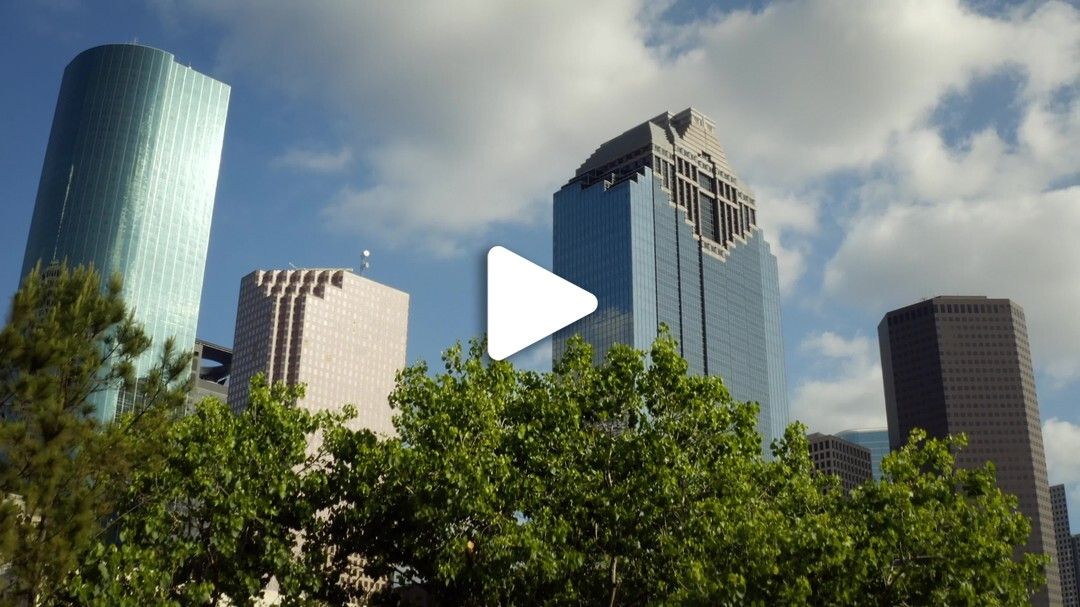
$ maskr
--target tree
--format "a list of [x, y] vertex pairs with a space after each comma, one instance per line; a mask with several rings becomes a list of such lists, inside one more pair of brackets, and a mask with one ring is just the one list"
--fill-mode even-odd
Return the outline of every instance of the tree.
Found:
[[309, 604], [304, 591], [318, 588], [321, 582], [301, 557], [301, 529], [317, 524], [319, 505], [310, 496], [323, 494], [326, 462], [322, 450], [308, 447], [309, 436], [340, 426], [349, 414], [312, 413], [295, 405], [303, 395], [303, 386], [268, 385], [261, 374], [252, 380], [249, 406], [237, 415], [217, 399], [208, 398], [197, 405], [194, 413], [172, 425], [164, 439], [164, 464], [137, 474], [122, 505], [126, 512], [118, 522], [120, 544], [100, 544], [69, 584], [69, 602], [80, 605], [253, 605], [273, 577], [286, 604]]
[[907, 447], [886, 457], [882, 466], [885, 481], [857, 487], [849, 500], [837, 500], [832, 506], [850, 527], [851, 557], [842, 569], [851, 587], [850, 598], [866, 603], [884, 605], [915, 604], [938, 605], [1028, 605], [1033, 588], [1043, 585], [1043, 569], [1049, 561], [1048, 557], [1027, 553], [1014, 560], [1015, 549], [1027, 542], [1031, 524], [1017, 509], [1018, 499], [997, 489], [993, 464], [974, 469], [957, 469], [953, 453], [967, 445], [963, 435], [945, 440], [929, 440], [923, 430], [912, 431]]
[[[793, 424], [768, 461], [760, 453], [755, 404], [734, 402], [718, 377], [690, 377], [673, 341], [664, 334], [647, 355], [618, 345], [595, 367], [588, 346], [576, 339], [551, 373], [518, 372], [508, 363], [485, 360], [481, 341], [447, 351], [444, 372], [433, 377], [422, 363], [404, 370], [392, 398], [399, 436], [385, 441], [365, 431], [334, 430], [326, 440], [333, 459], [325, 486], [326, 519], [307, 533], [310, 564], [332, 582], [317, 592], [334, 605], [353, 599], [392, 604], [418, 598], [432, 605], [555, 604], [639, 605], [657, 603], [728, 605], [1023, 604], [1039, 580], [1039, 559], [1031, 557], [1016, 565], [1008, 558], [1027, 536], [1014, 502], [994, 487], [992, 470], [954, 471], [948, 448], [959, 445], [919, 437], [885, 464], [887, 478], [846, 495], [832, 478], [813, 475], [802, 425]], [[364, 577], [384, 582], [371, 591], [337, 574], [359, 563]]]
[[[37, 605], [46, 602], [63, 579], [104, 532], [121, 493], [139, 465], [151, 465], [158, 453], [155, 442], [144, 438], [153, 435], [185, 397], [185, 384], [177, 380], [188, 372], [189, 355], [175, 354], [172, 342], [164, 344], [159, 364], [145, 377], [135, 378], [135, 362], [152, 344], [121, 299], [121, 280], [115, 276], [104, 285], [94, 269], [51, 266], [45, 276], [39, 266], [27, 277], [13, 299], [8, 322], [0, 333], [0, 497], [0, 564], [6, 571], [0, 578], [0, 603]], [[108, 390], [133, 389], [138, 379], [142, 395], [140, 411], [103, 424], [93, 416], [93, 398]]]

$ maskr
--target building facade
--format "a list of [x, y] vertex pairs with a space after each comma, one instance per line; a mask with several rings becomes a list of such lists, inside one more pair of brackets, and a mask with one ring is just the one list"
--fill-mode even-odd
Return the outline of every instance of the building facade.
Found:
[[[1025, 551], [1056, 555], [1056, 546], [1040, 419], [1024, 313], [1020, 306], [1007, 299], [945, 296], [937, 297], [886, 313], [878, 328], [891, 448], [896, 449], [904, 444], [913, 428], [924, 428], [932, 438], [965, 433], [969, 445], [956, 456], [959, 467], [979, 467], [992, 460], [1001, 489], [1018, 497], [1020, 510], [1032, 521], [1032, 532]], [[1056, 561], [1046, 569], [1047, 587], [1035, 596], [1036, 605], [1061, 605], [1061, 585]]]
[[872, 454], [869, 448], [836, 436], [813, 433], [807, 436], [811, 460], [817, 473], [839, 476], [842, 487], [848, 492], [872, 478]]
[[755, 198], [749, 188], [736, 177], [715, 135], [715, 122], [691, 107], [677, 114], [664, 113], [601, 145], [577, 170], [575, 176], [553, 196], [553, 270], [558, 275], [596, 294], [599, 306], [594, 313], [554, 334], [553, 358], [559, 360], [571, 335], [580, 334], [592, 345], [598, 363], [615, 342], [647, 350], [664, 324], [678, 341], [691, 373], [721, 376], [735, 398], [760, 403], [759, 428], [766, 444], [782, 435], [789, 418], [781, 328], [779, 285], [776, 260], [757, 223]]
[[[65, 69], [47, 148], [22, 269], [24, 277], [38, 264], [93, 265], [105, 278], [117, 272], [124, 280], [123, 297], [156, 346], [137, 362], [136, 374], [144, 374], [158, 357], [162, 345], [171, 337], [181, 348], [194, 343], [230, 91], [230, 87], [177, 62], [170, 53], [136, 44], [98, 46], [81, 53]], [[121, 394], [114, 391], [95, 397], [96, 416], [105, 421], [138, 402], [138, 392]]]
[[232, 358], [232, 350], [201, 339], [196, 339], [191, 370], [191, 387], [187, 400], [187, 411], [191, 411], [197, 403], [208, 397], [213, 397], [226, 404], [228, 397], [228, 384], [231, 370]]
[[238, 412], [247, 406], [250, 379], [258, 373], [264, 373], [269, 381], [306, 384], [306, 394], [300, 405], [314, 411], [339, 411], [346, 404], [357, 406], [359, 416], [350, 423], [354, 428], [361, 427], [386, 435], [394, 434], [388, 398], [395, 385], [396, 373], [405, 366], [409, 296], [405, 293], [357, 275], [347, 269], [298, 269], [294, 270], [258, 270], [242, 278], [236, 321], [233, 364], [229, 387], [229, 405]]
[[1072, 552], [1073, 574], [1073, 578], [1076, 584], [1077, 601], [1080, 602], [1080, 533], [1072, 535], [1070, 543]]
[[1059, 484], [1050, 487], [1051, 505], [1057, 551], [1056, 557], [1061, 581], [1063, 604], [1067, 607], [1080, 607], [1080, 588], [1078, 584], [1077, 572], [1069, 518], [1066, 490], [1065, 485]]
[[883, 459], [890, 451], [889, 434], [887, 428], [877, 428], [873, 429], [861, 429], [838, 432], [836, 436], [869, 449], [871, 453], [872, 476], [876, 480], [881, 480], [881, 463]]

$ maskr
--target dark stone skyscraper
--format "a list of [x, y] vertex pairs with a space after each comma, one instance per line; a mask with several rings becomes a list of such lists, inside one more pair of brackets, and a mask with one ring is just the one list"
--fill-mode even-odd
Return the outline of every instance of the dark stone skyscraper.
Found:
[[1075, 558], [1072, 541], [1071, 528], [1068, 511], [1066, 490], [1063, 484], [1051, 486], [1051, 503], [1057, 552], [1056, 556], [1061, 582], [1064, 607], [1080, 607], [1080, 580], [1077, 579]]
[[[978, 467], [991, 460], [996, 466], [998, 484], [1003, 490], [1018, 497], [1020, 509], [1033, 523], [1026, 551], [1056, 555], [1053, 522], [1039, 412], [1024, 314], [1020, 306], [1006, 299], [944, 296], [924, 301], [887, 313], [878, 328], [891, 448], [903, 446], [912, 428], [924, 428], [933, 438], [964, 433], [968, 438], [968, 447], [959, 453], [957, 461], [960, 467]], [[1046, 569], [1047, 587], [1035, 596], [1036, 605], [1060, 605], [1062, 598], [1056, 562]]]
[[873, 478], [872, 455], [871, 449], [838, 436], [812, 433], [807, 436], [810, 457], [815, 469], [818, 473], [839, 476], [843, 489], [849, 491]]
[[[172, 54], [146, 46], [119, 44], [94, 47], [78, 55], [65, 69], [48, 143], [21, 275], [26, 276], [39, 261], [44, 266], [65, 261], [71, 265], [92, 264], [105, 277], [118, 272], [124, 280], [124, 298], [156, 346], [138, 361], [136, 373], [141, 375], [154, 363], [163, 343], [172, 336], [180, 350], [194, 345], [230, 87], [177, 62]], [[95, 396], [96, 416], [105, 420], [138, 402], [138, 393], [119, 395], [114, 392]]]
[[601, 145], [578, 169], [575, 175], [554, 197], [553, 272], [597, 295], [598, 311], [554, 334], [553, 357], [561, 358], [567, 338], [578, 332], [592, 345], [599, 360], [615, 342], [647, 349], [657, 335], [659, 324], [668, 325], [693, 373], [721, 376], [735, 398], [760, 402], [759, 425], [766, 443], [783, 434], [789, 418], [784, 366], [777, 263], [757, 223], [755, 196], [736, 176], [717, 140], [713, 121], [691, 107], [674, 115], [665, 112]]

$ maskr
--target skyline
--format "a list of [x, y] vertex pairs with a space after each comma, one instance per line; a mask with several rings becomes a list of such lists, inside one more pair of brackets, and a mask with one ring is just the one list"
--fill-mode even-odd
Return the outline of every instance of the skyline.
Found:
[[[873, 328], [884, 312], [936, 294], [978, 294], [1015, 299], [1028, 310], [1052, 483], [1067, 482], [1076, 519], [1078, 467], [1054, 469], [1080, 431], [1075, 341], [1076, 268], [1067, 268], [1078, 217], [1074, 150], [1065, 145], [1080, 129], [1075, 109], [1077, 9], [1061, 3], [1040, 3], [1015, 16], [988, 8], [989, 18], [948, 3], [923, 6], [925, 18], [892, 4], [833, 15], [827, 2], [795, 2], [759, 12], [695, 16], [692, 5], [675, 4], [662, 27], [638, 31], [656, 15], [639, 16], [635, 7], [606, 6], [543, 18], [538, 33], [590, 31], [605, 16], [595, 68], [562, 75], [563, 55], [549, 56], [541, 41], [506, 40], [495, 35], [514, 20], [498, 9], [480, 10], [477, 50], [448, 54], [469, 88], [504, 82], [507, 99], [481, 100], [456, 87], [437, 64], [398, 72], [359, 62], [338, 89], [327, 79], [355, 49], [334, 24], [362, 29], [365, 13], [338, 13], [330, 4], [299, 21], [285, 8], [254, 14], [249, 6], [148, 9], [133, 15], [61, 1], [48, 7], [4, 7], [4, 71], [26, 87], [3, 96], [5, 140], [0, 155], [5, 171], [3, 233], [17, 250], [24, 244], [62, 67], [80, 51], [102, 42], [140, 41], [175, 52], [178, 60], [234, 86], [198, 336], [229, 345], [240, 277], [258, 267], [358, 265], [360, 249], [374, 249], [369, 276], [413, 295], [409, 360], [434, 360], [439, 350], [481, 331], [482, 250], [501, 243], [550, 268], [550, 195], [595, 144], [668, 107], [699, 105], [718, 120], [718, 136], [758, 195], [762, 224], [779, 239], [785, 337], [793, 415], [822, 433], [884, 424], [884, 406]], [[707, 68], [722, 91], [684, 87], [679, 94], [642, 96], [605, 116], [594, 106], [654, 84], [668, 71], [674, 85]], [[816, 45], [839, 28], [866, 28], [891, 16], [934, 26], [923, 30]], [[544, 89], [531, 89], [505, 72], [519, 54], [479, 71], [477, 59], [520, 42]], [[294, 21], [298, 31], [273, 52], [257, 44], [260, 35]], [[389, 234], [343, 232], [326, 225], [357, 217]], [[505, 200], [485, 197], [476, 209], [463, 201], [493, 182], [507, 185]], [[9, 297], [18, 282], [17, 253], [0, 272]], [[331, 35], [344, 55], [329, 55], [303, 42]], [[453, 18], [447, 32], [419, 31], [446, 43], [469, 28]], [[393, 57], [397, 44], [379, 38], [366, 56]], [[1023, 39], [1028, 50], [999, 50], [1002, 35]], [[618, 69], [629, 58], [639, 61], [636, 85]], [[916, 32], [921, 44], [910, 61], [897, 58]], [[723, 52], [736, 53], [750, 66], [718, 66]], [[904, 86], [898, 89], [871, 76], [884, 69]], [[603, 77], [611, 90], [594, 92], [584, 80]], [[970, 34], [970, 48], [945, 36], [954, 30]], [[515, 144], [484, 155], [491, 137]], [[430, 43], [403, 57], [433, 59]], [[980, 234], [986, 243], [957, 242], [956, 234]], [[910, 234], [918, 234], [927, 246], [909, 251]], [[550, 107], [526, 103], [539, 90]], [[437, 185], [457, 194], [434, 201]], [[296, 70], [306, 60], [317, 67], [307, 76]], [[435, 96], [417, 95], [433, 86], [447, 88]], [[823, 69], [830, 53], [842, 69]], [[852, 112], [849, 96], [870, 109]], [[790, 58], [799, 49], [814, 51], [797, 61]], [[385, 14], [388, 32], [401, 21]], [[210, 18], [209, 34], [195, 26]], [[283, 221], [304, 210], [301, 221]]]

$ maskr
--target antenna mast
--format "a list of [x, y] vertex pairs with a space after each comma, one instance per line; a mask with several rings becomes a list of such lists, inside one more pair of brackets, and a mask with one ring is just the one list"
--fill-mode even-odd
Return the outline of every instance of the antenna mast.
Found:
[[362, 276], [365, 270], [367, 270], [370, 266], [370, 251], [366, 249], [362, 251], [362, 257], [360, 265], [357, 274]]

